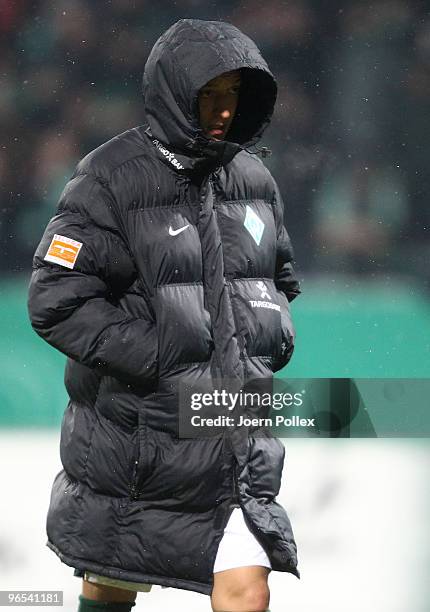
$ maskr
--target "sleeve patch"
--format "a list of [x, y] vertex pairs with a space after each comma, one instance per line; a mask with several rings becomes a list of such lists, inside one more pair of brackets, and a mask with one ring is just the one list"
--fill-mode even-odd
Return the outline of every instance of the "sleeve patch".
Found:
[[61, 265], [70, 269], [73, 269], [83, 243], [61, 235], [55, 234], [54, 235], [47, 253], [44, 258], [44, 260]]

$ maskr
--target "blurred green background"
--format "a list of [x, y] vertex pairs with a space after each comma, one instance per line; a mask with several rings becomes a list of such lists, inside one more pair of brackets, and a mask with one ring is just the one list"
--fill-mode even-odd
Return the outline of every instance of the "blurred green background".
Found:
[[[363, 284], [351, 278], [337, 277], [333, 279], [305, 280], [302, 284], [303, 293], [291, 304], [297, 331], [296, 349], [291, 363], [282, 371], [281, 376], [289, 378], [319, 377], [372, 378], [430, 378], [430, 306], [426, 296], [421, 294], [413, 284], [371, 282]], [[0, 388], [0, 426], [18, 426], [35, 427], [58, 426], [68, 399], [63, 384], [64, 356], [40, 339], [31, 328], [26, 311], [27, 279], [3, 282], [0, 292], [0, 332], [1, 340], [0, 357], [2, 382]], [[391, 416], [394, 422], [397, 416], [394, 411]]]

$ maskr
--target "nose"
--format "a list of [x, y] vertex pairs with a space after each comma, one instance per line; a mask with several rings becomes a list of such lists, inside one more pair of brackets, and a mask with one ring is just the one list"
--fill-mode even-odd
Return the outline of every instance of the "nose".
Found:
[[223, 119], [224, 120], [228, 120], [231, 116], [231, 112], [228, 108], [228, 106], [223, 98], [224, 97], [219, 96], [214, 102], [214, 104], [212, 110], [213, 114]]

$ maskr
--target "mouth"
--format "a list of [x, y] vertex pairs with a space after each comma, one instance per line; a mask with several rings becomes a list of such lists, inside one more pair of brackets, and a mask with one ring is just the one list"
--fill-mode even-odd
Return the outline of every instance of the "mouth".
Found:
[[208, 133], [211, 137], [216, 138], [222, 137], [223, 136], [225, 131], [225, 127], [215, 126], [211, 128], [209, 128]]

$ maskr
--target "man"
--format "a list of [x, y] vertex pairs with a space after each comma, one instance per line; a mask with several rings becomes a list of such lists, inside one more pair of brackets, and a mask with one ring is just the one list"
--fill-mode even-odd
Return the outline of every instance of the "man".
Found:
[[65, 380], [70, 399], [62, 424], [60, 454], [64, 468], [54, 482], [47, 523], [48, 547], [85, 577], [79, 610], [131, 610], [137, 591], [152, 583], [210, 594], [213, 610], [266, 610], [269, 603], [267, 577], [270, 569], [298, 574], [295, 542], [287, 514], [275, 500], [280, 486], [285, 447], [277, 440], [238, 429], [213, 436], [185, 438], [178, 435], [179, 392], [181, 385], [189, 390], [216, 381], [237, 389], [256, 379], [266, 379], [288, 362], [294, 346], [288, 303], [300, 292], [291, 266], [292, 248], [282, 221], [283, 207], [277, 186], [262, 161], [246, 150], [257, 142], [269, 122], [276, 98], [276, 83], [254, 43], [229, 23], [186, 19], [176, 23], [156, 42], [145, 67], [143, 86], [147, 124], [122, 133], [83, 158], [61, 196], [57, 214], [50, 222], [36, 252], [28, 302], [33, 327], [43, 338], [68, 356]]

